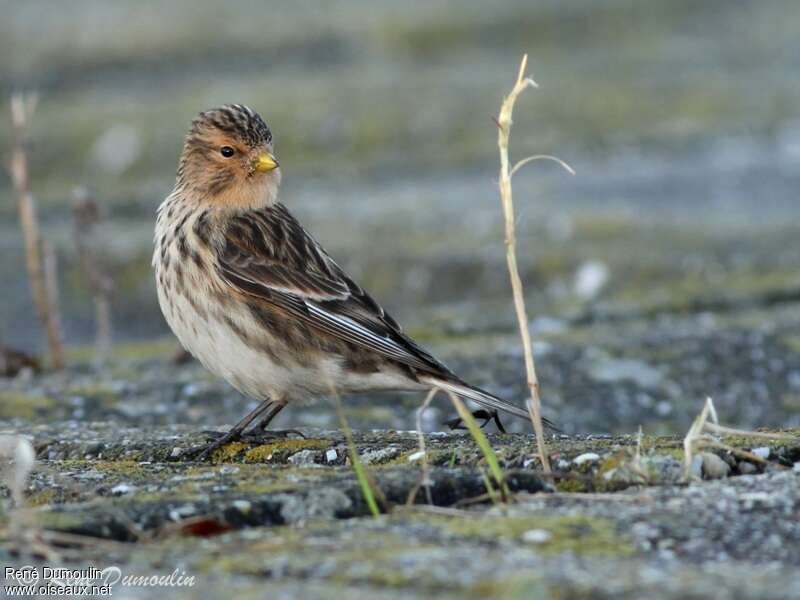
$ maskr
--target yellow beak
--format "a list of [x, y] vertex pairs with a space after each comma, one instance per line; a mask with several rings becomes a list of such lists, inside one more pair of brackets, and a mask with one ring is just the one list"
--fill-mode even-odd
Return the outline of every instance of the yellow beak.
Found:
[[279, 164], [276, 158], [270, 153], [264, 153], [259, 155], [257, 159], [254, 164], [255, 170], [259, 172], [268, 172], [273, 170], [279, 167]]

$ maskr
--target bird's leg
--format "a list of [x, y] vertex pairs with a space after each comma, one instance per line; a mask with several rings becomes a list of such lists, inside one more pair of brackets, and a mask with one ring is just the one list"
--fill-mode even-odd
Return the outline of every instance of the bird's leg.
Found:
[[[213, 451], [236, 439], [240, 438], [243, 431], [254, 421], [262, 416], [265, 412], [268, 414], [272, 413], [272, 417], [283, 408], [284, 405], [276, 403], [270, 400], [265, 400], [238, 422], [226, 433], [204, 447], [196, 449], [187, 454], [187, 456], [195, 456], [199, 460], [203, 460], [209, 456]], [[218, 432], [210, 432], [209, 433], [215, 434]], [[277, 411], [275, 408], [277, 404]]]
[[292, 429], [284, 430], [266, 430], [269, 424], [286, 405], [286, 403], [275, 401], [268, 411], [261, 415], [248, 431], [241, 434], [241, 439], [252, 442], [259, 442], [277, 438], [287, 438], [291, 433], [304, 438], [305, 436], [300, 431]]
[[[500, 420], [499, 413], [497, 410], [491, 410], [491, 419], [489, 419], [494, 421], [497, 428], [500, 433], [507, 433], [505, 428]], [[484, 424], [484, 427], [488, 423], [488, 419]]]

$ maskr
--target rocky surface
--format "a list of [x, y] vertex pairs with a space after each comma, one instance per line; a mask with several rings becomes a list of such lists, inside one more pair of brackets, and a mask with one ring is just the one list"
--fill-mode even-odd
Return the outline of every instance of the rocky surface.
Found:
[[[225, 597], [233, 590], [248, 597], [260, 589], [283, 596], [324, 597], [345, 594], [356, 598], [483, 595], [514, 598], [540, 594], [557, 597], [736, 597], [789, 598], [800, 584], [796, 548], [800, 542], [800, 431], [788, 431], [784, 440], [727, 436], [723, 440], [732, 450], [699, 452], [685, 484], [682, 439], [670, 437], [555, 436], [548, 440], [554, 475], [545, 478], [534, 456], [531, 435], [493, 434], [489, 436], [512, 494], [508, 503], [493, 503], [486, 493], [486, 462], [468, 433], [426, 434], [432, 505], [423, 487], [417, 435], [412, 432], [382, 431], [355, 434], [353, 446], [381, 494], [382, 516], [372, 517], [350, 464], [350, 447], [340, 431], [303, 430], [305, 437], [228, 444], [203, 463], [187, 459], [187, 450], [203, 444], [209, 437], [188, 426], [131, 428], [108, 422], [84, 424], [69, 421], [59, 425], [33, 425], [3, 430], [30, 436], [39, 459], [26, 491], [26, 508], [7, 512], [0, 552], [4, 563], [25, 564], [43, 560], [49, 564], [119, 566], [124, 573], [167, 574], [176, 568], [197, 580], [197, 587], [175, 588], [176, 597]], [[135, 597], [158, 596], [155, 590], [140, 589]], [[37, 543], [19, 546], [25, 535]]]

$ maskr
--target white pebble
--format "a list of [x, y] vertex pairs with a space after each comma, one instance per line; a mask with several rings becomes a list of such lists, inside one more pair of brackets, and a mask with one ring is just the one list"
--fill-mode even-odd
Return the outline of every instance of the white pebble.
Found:
[[111, 490], [112, 495], [124, 495], [129, 494], [134, 491], [135, 491], [135, 487], [126, 483], [122, 483], [113, 487]]
[[599, 261], [587, 261], [580, 266], [575, 274], [574, 279], [573, 288], [576, 295], [585, 300], [591, 299], [599, 293], [609, 280], [610, 274], [609, 268], [603, 263]]
[[765, 460], [769, 458], [771, 451], [769, 447], [760, 447], [751, 449], [751, 453]]
[[338, 459], [338, 454], [336, 450], [334, 449], [330, 449], [326, 452], [325, 456], [326, 460], [329, 463], [334, 461]]
[[522, 535], [522, 541], [530, 543], [543, 543], [549, 541], [552, 537], [552, 533], [546, 530], [540, 529], [534, 529], [526, 531]]
[[175, 521], [179, 521], [196, 513], [196, 510], [194, 506], [190, 504], [185, 504], [187, 505], [180, 506], [173, 509], [169, 512], [169, 516], [171, 520]]

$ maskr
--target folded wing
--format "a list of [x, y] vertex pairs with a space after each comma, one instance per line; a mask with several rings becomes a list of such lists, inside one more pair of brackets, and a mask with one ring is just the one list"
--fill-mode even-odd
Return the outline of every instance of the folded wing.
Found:
[[226, 231], [224, 245], [219, 253], [218, 265], [221, 277], [236, 290], [258, 298], [339, 339], [367, 348], [415, 369], [448, 378], [455, 376], [448, 368], [404, 334], [398, 323], [343, 271], [282, 205], [276, 205], [256, 214], [250, 213], [234, 219]]

